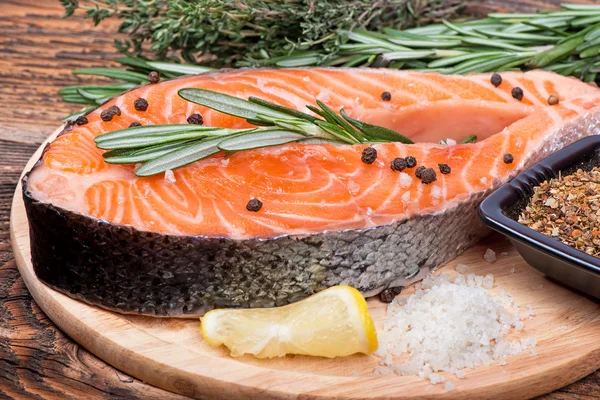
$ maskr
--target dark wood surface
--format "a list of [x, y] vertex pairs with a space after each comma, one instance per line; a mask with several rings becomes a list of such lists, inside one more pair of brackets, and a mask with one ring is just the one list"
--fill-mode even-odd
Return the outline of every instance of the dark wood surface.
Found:
[[[77, 110], [78, 106], [61, 102], [57, 92], [62, 86], [93, 81], [84, 77], [75, 77], [69, 73], [73, 68], [111, 65], [111, 61], [117, 55], [112, 46], [115, 24], [104, 24], [98, 27], [80, 18], [62, 19], [62, 10], [58, 0], [0, 0], [0, 398], [22, 399], [33, 398], [63, 399], [68, 398], [132, 398], [169, 400], [183, 397], [150, 386], [116, 370], [77, 345], [52, 324], [31, 298], [20, 277], [12, 255], [9, 234], [9, 216], [11, 199], [20, 174], [27, 161], [45, 137], [58, 127], [62, 117]], [[600, 399], [600, 372], [596, 372], [576, 383], [543, 397], [543, 399]], [[470, 9], [475, 12], [502, 11], [528, 11], [556, 6], [560, 1], [524, 0], [477, 1]]]

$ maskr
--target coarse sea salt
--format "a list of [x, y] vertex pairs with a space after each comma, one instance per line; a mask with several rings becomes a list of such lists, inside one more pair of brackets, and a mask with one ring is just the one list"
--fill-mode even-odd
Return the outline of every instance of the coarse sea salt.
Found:
[[493, 263], [496, 262], [497, 258], [496, 257], [496, 253], [492, 250], [488, 248], [485, 253], [484, 255], [484, 259], [489, 263]]
[[167, 169], [164, 174], [164, 180], [170, 183], [176, 183], [176, 179], [174, 174], [172, 170], [168, 169]]
[[[397, 297], [388, 307], [384, 330], [380, 334], [380, 346], [375, 355], [381, 358], [380, 365], [373, 371], [377, 375], [387, 375], [393, 373], [400, 375], [415, 375], [428, 380], [433, 384], [446, 382], [443, 387], [448, 391], [454, 389], [454, 385], [447, 381], [440, 372], [450, 372], [460, 379], [465, 377], [464, 369], [499, 361], [504, 364], [503, 360], [507, 357], [534, 347], [537, 343], [535, 338], [528, 337], [518, 340], [508, 340], [503, 337], [511, 331], [522, 329], [523, 323], [519, 314], [519, 308], [511, 297], [502, 289], [498, 298], [493, 298], [485, 288], [492, 288], [494, 281], [493, 274], [483, 277], [472, 274], [467, 276], [459, 275], [453, 282], [449, 274], [441, 274], [436, 277], [431, 275], [425, 278], [412, 295]], [[393, 356], [409, 353], [409, 360], [393, 364]], [[524, 316], [530, 316], [529, 307]]]
[[464, 274], [468, 273], [468, 266], [465, 264], [457, 264], [455, 270], [460, 274]]

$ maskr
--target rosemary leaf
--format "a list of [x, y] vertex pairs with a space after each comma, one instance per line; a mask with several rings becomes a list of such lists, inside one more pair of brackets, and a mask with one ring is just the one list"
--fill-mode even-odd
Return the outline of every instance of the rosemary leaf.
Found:
[[251, 119], [255, 120], [259, 119], [259, 113], [273, 118], [288, 118], [289, 115], [255, 103], [232, 96], [221, 93], [203, 89], [185, 88], [178, 91], [179, 96], [187, 100], [226, 114], [247, 119]]
[[359, 142], [364, 142], [367, 140], [361, 137], [360, 133], [356, 131], [352, 125], [351, 125], [344, 119], [337, 114], [325, 104], [319, 100], [316, 100], [317, 105], [323, 110], [324, 114], [331, 118], [332, 123], [340, 126], [352, 137]]
[[94, 75], [123, 80], [124, 81], [138, 84], [147, 82], [147, 76], [143, 74], [135, 72], [116, 69], [110, 68], [83, 68], [79, 69], [75, 69], [72, 73], [76, 75]]
[[164, 135], [150, 135], [144, 136], [140, 135], [136, 135], [108, 140], [103, 141], [96, 144], [99, 149], [124, 149], [146, 147], [168, 143], [172, 143], [213, 136], [227, 136], [233, 134], [232, 130], [222, 128], [218, 129], [211, 129], [182, 132], [174, 132]]
[[292, 109], [272, 103], [266, 101], [259, 98], [254, 97], [250, 96], [248, 100], [249, 102], [257, 104], [291, 116], [297, 118], [304, 119], [310, 122], [314, 122], [315, 118], [305, 113]]
[[387, 128], [373, 125], [359, 121], [348, 116], [344, 109], [340, 109], [340, 114], [343, 118], [364, 134], [368, 139], [373, 141], [394, 142], [399, 142], [407, 144], [413, 144], [414, 142], [405, 136]]
[[100, 135], [94, 138], [96, 144], [111, 140], [137, 136], [143, 136], [147, 137], [156, 136], [162, 136], [171, 134], [175, 134], [183, 132], [191, 132], [211, 130], [220, 129], [213, 127], [207, 127], [190, 124], [167, 124], [163, 125], [150, 125], [128, 128], [117, 130]]
[[177, 64], [164, 62], [152, 61], [148, 61], [147, 64], [151, 69], [156, 70], [162, 72], [167, 72], [179, 75], [198, 74], [202, 74], [207, 72], [214, 71], [214, 69], [209, 67], [193, 65], [185, 64]]
[[477, 136], [475, 135], [469, 135], [469, 136], [460, 142], [460, 144], [476, 143], [477, 139]]
[[166, 171], [178, 168], [208, 157], [219, 152], [218, 144], [224, 139], [222, 138], [205, 140], [186, 145], [182, 148], [168, 153], [150, 161], [137, 168], [134, 173], [138, 176], [149, 176], [158, 174]]
[[188, 146], [190, 142], [188, 141], [182, 141], [184, 142], [169, 143], [140, 149], [112, 150], [103, 154], [104, 161], [111, 164], [133, 164], [147, 162]]
[[295, 132], [273, 129], [268, 130], [258, 130], [254, 132], [225, 139], [218, 145], [219, 149], [230, 152], [280, 145], [308, 138], [306, 136]]
[[106, 94], [97, 94], [93, 93], [93, 92], [78, 88], [76, 91], [82, 97], [87, 100], [95, 101], [99, 99], [103, 99], [106, 98]]

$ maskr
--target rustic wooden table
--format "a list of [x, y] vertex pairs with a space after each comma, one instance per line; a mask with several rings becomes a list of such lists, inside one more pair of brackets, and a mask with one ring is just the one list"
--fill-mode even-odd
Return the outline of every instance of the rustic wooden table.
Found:
[[[62, 19], [62, 9], [58, 0], [0, 0], [0, 264], [0, 398], [108, 398], [179, 399], [183, 398], [148, 385], [116, 370], [77, 345], [52, 324], [31, 298], [19, 275], [11, 250], [9, 234], [9, 209], [15, 186], [24, 165], [45, 137], [55, 130], [62, 117], [77, 110], [79, 106], [61, 102], [57, 92], [60, 87], [91, 80], [72, 76], [70, 72], [73, 68], [110, 65], [116, 54], [112, 46], [115, 25], [106, 24], [95, 28], [91, 22], [81, 19]], [[543, 397], [545, 399], [600, 399], [600, 370], [576, 383]], [[472, 9], [477, 11], [504, 10], [534, 11], [537, 7], [555, 7], [559, 0], [490, 0], [477, 2]], [[587, 0], [592, 4], [598, 0]]]

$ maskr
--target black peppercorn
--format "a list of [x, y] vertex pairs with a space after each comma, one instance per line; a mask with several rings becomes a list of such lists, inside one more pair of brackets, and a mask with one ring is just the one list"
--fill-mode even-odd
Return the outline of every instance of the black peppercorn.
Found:
[[87, 117], [85, 116], [80, 116], [76, 119], [75, 123], [78, 125], [84, 125], [88, 123], [89, 122]]
[[159, 72], [155, 71], [151, 71], [148, 76], [148, 79], [151, 84], [155, 84], [159, 82], [160, 80], [160, 76]]
[[121, 111], [119, 107], [115, 105], [112, 106], [107, 109], [112, 112], [116, 115], [121, 116]]
[[403, 158], [396, 158], [392, 160], [391, 165], [391, 169], [394, 171], [398, 171], [398, 172], [402, 171], [407, 168], [407, 163], [405, 159]]
[[427, 168], [421, 172], [421, 182], [424, 184], [429, 184], [437, 180], [436, 173], [434, 169], [432, 168]]
[[198, 113], [196, 113], [191, 115], [187, 118], [187, 122], [190, 124], [197, 124], [202, 125], [203, 123], [203, 117]]
[[260, 200], [256, 199], [252, 199], [247, 203], [246, 208], [248, 211], [257, 212], [261, 209], [263, 204]]
[[511, 93], [513, 98], [514, 98], [520, 101], [524, 98], [523, 97], [524, 94], [522, 89], [518, 87], [516, 87], [512, 89]]
[[381, 99], [384, 101], [390, 101], [391, 99], [391, 93], [386, 91], [381, 94]]
[[102, 120], [106, 122], [108, 122], [112, 120], [115, 114], [112, 110], [108, 109], [104, 110], [103, 110], [100, 115]]
[[362, 152], [361, 161], [367, 164], [372, 164], [377, 158], [377, 151], [375, 148], [371, 147], [366, 147]]
[[134, 108], [138, 111], [146, 111], [149, 105], [146, 99], [140, 98], [139, 98], [135, 100], [134, 104]]
[[415, 174], [415, 176], [419, 179], [423, 178], [422, 177], [422, 175], [423, 171], [427, 168], [424, 166], [420, 166], [416, 169]]
[[442, 174], [449, 174], [451, 171], [451, 167], [446, 164], [438, 164], [439, 169]]
[[413, 168], [417, 165], [417, 161], [415, 157], [411, 156], [409, 156], [405, 158], [407, 166], [407, 168]]
[[554, 95], [550, 95], [547, 100], [549, 105], [555, 105], [559, 103], [559, 99], [558, 97]]
[[393, 290], [389, 288], [385, 289], [380, 293], [380, 300], [384, 303], [388, 303], [388, 304], [392, 302], [395, 296], [395, 294]]
[[141, 123], [137, 122], [133, 122], [129, 125], [130, 129], [132, 127], [137, 127], [142, 126]]
[[491, 78], [491, 83], [496, 87], [500, 86], [500, 85], [502, 82], [502, 78], [500, 74], [496, 73], [494, 73]]
[[514, 158], [512, 154], [511, 154], [508, 153], [503, 156], [503, 160], [505, 164], [511, 164], [514, 160]]

